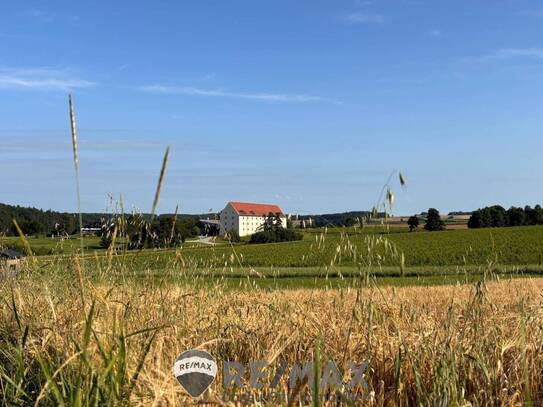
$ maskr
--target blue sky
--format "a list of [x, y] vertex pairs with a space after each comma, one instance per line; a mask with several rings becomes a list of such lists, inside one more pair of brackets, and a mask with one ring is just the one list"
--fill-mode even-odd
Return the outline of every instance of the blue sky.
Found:
[[312, 213], [370, 209], [391, 171], [402, 170], [407, 180], [407, 189], [392, 185], [396, 194], [395, 213], [408, 214], [435, 207], [442, 211], [467, 210], [496, 203], [506, 206], [543, 203], [541, 156], [543, 144], [543, 4], [538, 1], [357, 1], [83, 1], [2, 1], [0, 13], [0, 202], [73, 211], [76, 203], [67, 109], [67, 93], [74, 95], [80, 143], [82, 210], [103, 211], [122, 194], [126, 206], [149, 212], [165, 146], [173, 150], [158, 211], [171, 213], [178, 203], [182, 212], [198, 213], [221, 209], [228, 199], [278, 203], [287, 212]]

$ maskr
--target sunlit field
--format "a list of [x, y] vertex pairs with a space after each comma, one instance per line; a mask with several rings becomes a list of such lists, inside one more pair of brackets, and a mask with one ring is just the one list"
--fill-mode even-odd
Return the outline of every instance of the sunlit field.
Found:
[[[4, 405], [90, 405], [131, 403], [136, 405], [184, 405], [191, 402], [172, 377], [172, 364], [178, 354], [187, 349], [202, 348], [212, 353], [218, 361], [235, 360], [243, 363], [262, 358], [274, 367], [280, 362], [336, 360], [340, 369], [345, 369], [348, 360], [368, 361], [367, 390], [359, 389], [358, 393], [367, 405], [467, 405], [502, 405], [541, 404], [543, 391], [539, 375], [543, 365], [540, 303], [543, 279], [499, 279], [495, 276], [475, 284], [396, 288], [374, 285], [336, 289], [268, 290], [254, 287], [249, 282], [239, 289], [226, 289], [220, 280], [207, 287], [180, 286], [149, 277], [142, 285], [120, 276], [94, 281], [86, 276], [79, 263], [74, 261], [69, 274], [49, 276], [29, 273], [1, 284], [2, 301], [0, 324], [2, 347], [0, 374], [1, 397]], [[224, 392], [219, 378], [201, 401], [214, 405], [235, 401], [245, 390]], [[315, 394], [309, 385], [289, 392], [283, 380], [280, 387], [295, 400], [308, 394], [313, 405], [337, 405], [328, 401], [331, 393]], [[255, 397], [259, 391], [247, 390]]]
[[[187, 261], [202, 266], [222, 267], [231, 255], [236, 252], [244, 266], [263, 267], [317, 267], [325, 265], [350, 266], [356, 265], [355, 253], [367, 254], [368, 241], [378, 242], [373, 237], [380, 236], [405, 256], [404, 262], [405, 266], [445, 266], [486, 265], [490, 262], [506, 265], [540, 265], [543, 261], [543, 226], [526, 226], [522, 227], [452, 230], [431, 233], [422, 231], [409, 233], [406, 228], [391, 227], [343, 228], [325, 228], [305, 230], [303, 241], [275, 244], [250, 245], [243, 242], [232, 246], [219, 238], [216, 246], [200, 245], [190, 240], [175, 250], [156, 250], [132, 251], [127, 254], [144, 262], [147, 257], [152, 258], [155, 265], [164, 266], [176, 251], [181, 252]], [[29, 246], [36, 255], [70, 255], [78, 252], [80, 246], [79, 237], [71, 237], [67, 239], [37, 238], [28, 238]], [[84, 248], [87, 256], [106, 256], [106, 251], [100, 247], [99, 237], [84, 237]], [[17, 247], [24, 250], [19, 238], [0, 238], [0, 244]], [[398, 264], [398, 258], [391, 256], [383, 256], [382, 266], [394, 266]], [[373, 250], [382, 251], [384, 244], [378, 244]], [[118, 251], [123, 251], [123, 244], [118, 242], [117, 247]]]
[[[272, 367], [281, 362], [293, 363], [308, 359], [320, 366], [327, 360], [337, 361], [339, 369], [346, 369], [348, 361], [368, 361], [367, 389], [358, 388], [356, 404], [376, 405], [419, 404], [427, 405], [539, 404], [543, 399], [539, 373], [543, 367], [540, 305], [541, 273], [541, 226], [492, 230], [460, 230], [430, 233], [395, 230], [334, 229], [306, 231], [303, 241], [263, 245], [227, 244], [211, 247], [129, 251], [122, 245], [80, 255], [74, 247], [72, 254], [30, 256], [19, 275], [3, 278], [0, 284], [2, 298], [0, 328], [2, 344], [0, 380], [3, 405], [82, 405], [99, 404], [183, 405], [191, 401], [172, 377], [172, 364], [178, 354], [193, 347], [208, 350], [218, 361], [235, 360], [243, 363], [264, 358]], [[290, 390], [283, 378], [284, 404], [336, 405], [344, 389], [330, 389], [319, 394], [308, 382]], [[258, 397], [263, 405], [277, 405], [277, 401], [267, 401], [257, 389], [222, 389], [221, 373], [202, 401], [211, 405], [234, 405], [247, 397]]]

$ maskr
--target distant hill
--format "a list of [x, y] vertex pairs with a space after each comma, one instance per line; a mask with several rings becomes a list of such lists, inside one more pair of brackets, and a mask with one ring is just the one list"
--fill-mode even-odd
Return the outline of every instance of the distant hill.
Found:
[[[10, 235], [14, 235], [13, 222], [14, 218], [20, 226], [28, 226], [32, 225], [32, 229], [40, 233], [50, 233], [55, 230], [55, 224], [63, 225], [64, 229], [70, 234], [78, 230], [78, 215], [71, 213], [60, 212], [49, 210], [44, 210], [31, 207], [14, 206], [0, 203], [0, 233]], [[97, 213], [88, 213], [83, 215], [83, 222], [85, 227], [99, 227], [101, 223], [101, 219], [105, 215]]]
[[[14, 218], [27, 234], [50, 234], [55, 231], [55, 225], [61, 225], [63, 229], [69, 234], [77, 233], [79, 229], [79, 225], [78, 214], [39, 209], [31, 207], [26, 207], [4, 204], [0, 203], [0, 234], [11, 235], [16, 235], [13, 225]], [[83, 227], [101, 227], [103, 219], [109, 218], [112, 214], [100, 213], [82, 213]], [[199, 218], [209, 215], [198, 215], [180, 214], [179, 217]], [[173, 214], [163, 214], [158, 217], [167, 216], [173, 216]], [[143, 214], [144, 217], [150, 217], [150, 214]]]

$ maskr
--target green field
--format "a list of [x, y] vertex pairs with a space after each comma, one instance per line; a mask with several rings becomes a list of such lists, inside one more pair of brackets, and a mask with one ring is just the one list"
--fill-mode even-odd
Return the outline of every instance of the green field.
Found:
[[[469, 280], [489, 272], [499, 272], [507, 275], [540, 274], [543, 255], [543, 225], [499, 229], [454, 230], [439, 232], [421, 232], [410, 233], [403, 228], [381, 228], [351, 229], [339, 228], [306, 230], [302, 241], [283, 243], [252, 245], [243, 242], [235, 245], [223, 244], [214, 247], [187, 243], [175, 250], [157, 250], [127, 251], [119, 244], [116, 250], [106, 251], [99, 247], [99, 239], [95, 237], [84, 238], [85, 254], [83, 258], [86, 271], [100, 275], [104, 273], [144, 279], [148, 277], [172, 279], [179, 281], [212, 280], [227, 280], [229, 286], [254, 281], [266, 287], [283, 286], [341, 286], [350, 284], [351, 280], [370, 275], [385, 284], [431, 284]], [[59, 254], [37, 256], [36, 261], [41, 271], [67, 273], [73, 269], [73, 254], [79, 251], [79, 237], [73, 237], [62, 242], [47, 238], [29, 238], [28, 242], [34, 252]], [[14, 243], [14, 238], [4, 238], [4, 242]]]
[[[320, 266], [333, 264], [338, 265], [355, 265], [364, 260], [370, 250], [367, 246], [374, 245], [373, 256], [382, 255], [381, 265], [386, 266], [398, 265], [398, 259], [393, 256], [385, 256], [386, 247], [383, 242], [378, 241], [380, 236], [396, 247], [397, 251], [404, 253], [406, 266], [434, 266], [481, 265], [490, 262], [510, 265], [541, 264], [543, 257], [543, 226], [530, 226], [498, 229], [456, 230], [437, 232], [421, 232], [413, 233], [396, 231], [389, 233], [378, 234], [365, 231], [346, 233], [341, 229], [330, 229], [326, 231], [306, 233], [303, 241], [272, 244], [235, 246], [235, 250], [245, 265], [256, 266], [296, 267]], [[198, 262], [203, 266], [221, 266], [232, 255], [232, 248], [228, 247], [218, 248], [199, 248], [182, 251], [185, 258]], [[357, 261], [353, 255], [354, 247], [362, 259]]]
[[[73, 235], [66, 238], [55, 238], [40, 236], [30, 236], [26, 238], [34, 255], [38, 256], [59, 255], [72, 255], [80, 252], [81, 242], [79, 235]], [[84, 243], [83, 247], [86, 254], [93, 253], [100, 253], [105, 251], [100, 245], [100, 238], [95, 236], [86, 236], [82, 239]], [[21, 251], [25, 250], [24, 245], [19, 237], [4, 237], [0, 236], [0, 247], [11, 247]], [[203, 245], [195, 242], [187, 241], [184, 246], [187, 247], [198, 247]], [[118, 244], [118, 248], [122, 250], [122, 244]]]
[[[40, 236], [28, 236], [27, 240], [34, 254], [39, 256], [43, 255], [60, 254], [73, 254], [80, 251], [80, 237], [79, 235], [66, 238], [55, 238]], [[0, 237], [0, 246], [12, 247], [24, 252], [24, 246], [19, 237]], [[90, 251], [101, 250], [99, 243], [101, 238], [93, 236], [88, 236], [84, 238], [84, 250]]]
[[[386, 240], [400, 252], [404, 253], [406, 266], [434, 266], [477, 265], [486, 264], [490, 261], [508, 265], [541, 264], [543, 259], [543, 226], [525, 226], [520, 227], [408, 233], [404, 228], [391, 228], [389, 232], [380, 228], [368, 228], [361, 230], [338, 228], [309, 230], [304, 232], [303, 241], [280, 243], [252, 245], [244, 243], [233, 245], [222, 244], [215, 247], [186, 243], [178, 249], [186, 260], [204, 267], [221, 267], [226, 263], [232, 263], [232, 255], [236, 253], [243, 265], [257, 267], [305, 267], [329, 265], [332, 261], [336, 265], [352, 266], [357, 264], [352, 252], [356, 249], [358, 254], [363, 257], [368, 255], [368, 245], [375, 245], [374, 252], [384, 256], [382, 266], [391, 266], [399, 264], [396, 259], [384, 255], [385, 247], [379, 239]], [[80, 243], [79, 237], [73, 236], [68, 239], [62, 240], [29, 237], [28, 241], [34, 253], [38, 255], [57, 254], [72, 254], [79, 251]], [[127, 252], [130, 260], [139, 261], [148, 258], [161, 264], [170, 260], [175, 250], [146, 250]], [[86, 237], [84, 246], [87, 255], [97, 253], [102, 255], [106, 252], [99, 247], [99, 237]], [[22, 246], [19, 238], [2, 238], [0, 245]], [[118, 245], [117, 253], [122, 251], [122, 245]]]

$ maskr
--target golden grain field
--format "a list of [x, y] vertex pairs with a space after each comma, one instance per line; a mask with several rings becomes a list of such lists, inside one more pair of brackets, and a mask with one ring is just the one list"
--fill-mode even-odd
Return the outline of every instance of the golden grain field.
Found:
[[[71, 279], [22, 278], [0, 283], [1, 304], [0, 329], [2, 342], [0, 389], [5, 405], [86, 405], [90, 404], [164, 406], [185, 405], [193, 403], [172, 376], [172, 364], [179, 353], [192, 348], [202, 348], [214, 355], [220, 365], [226, 360], [247, 361], [264, 358], [273, 366], [282, 361], [335, 360], [341, 370], [349, 360], [369, 362], [366, 379], [370, 386], [356, 405], [540, 405], [542, 401], [543, 337], [542, 279], [520, 279], [482, 284], [430, 287], [374, 288], [335, 290], [226, 290], [219, 285], [197, 290], [150, 282], [142, 285], [123, 283], [95, 285], [82, 276]], [[236, 397], [247, 390], [225, 393], [220, 372], [216, 381], [200, 401], [214, 405], [235, 405]], [[301, 405], [302, 393], [311, 391], [310, 386], [290, 391], [281, 383], [292, 405]], [[320, 394], [312, 405], [342, 405], [326, 401], [329, 394]]]

